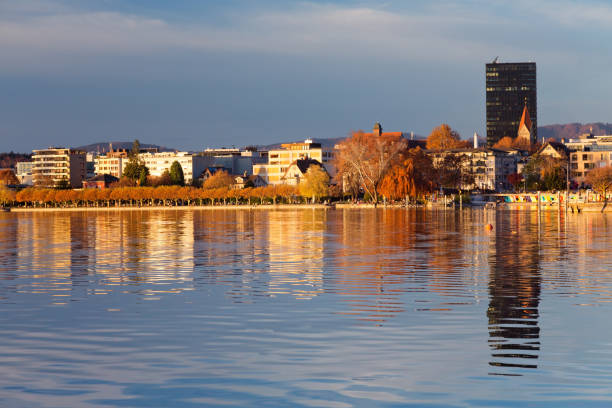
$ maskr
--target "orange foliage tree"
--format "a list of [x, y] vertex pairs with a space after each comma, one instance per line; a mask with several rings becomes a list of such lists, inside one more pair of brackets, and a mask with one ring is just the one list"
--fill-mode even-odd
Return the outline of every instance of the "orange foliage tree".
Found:
[[435, 171], [430, 157], [417, 147], [403, 154], [401, 159], [386, 173], [380, 185], [379, 192], [384, 196], [393, 200], [401, 199], [410, 197], [415, 199], [427, 193], [432, 192], [435, 186], [433, 180]]
[[434, 128], [426, 140], [426, 148], [432, 150], [443, 150], [469, 147], [469, 141], [461, 141], [459, 133], [454, 130], [447, 124], [443, 124], [435, 128]]
[[222, 187], [228, 187], [234, 184], [235, 180], [229, 173], [223, 170], [219, 170], [212, 175], [204, 182], [202, 187], [205, 189], [214, 189]]
[[395, 161], [398, 155], [404, 150], [406, 141], [397, 135], [385, 135], [367, 134], [359, 130], [339, 144], [339, 149], [336, 159], [336, 165], [338, 170], [337, 179], [339, 183], [355, 183], [360, 187], [373, 199], [374, 203], [378, 203], [378, 188], [385, 174]]
[[0, 172], [0, 184], [9, 185], [16, 185], [20, 183], [13, 170], [9, 169], [1, 169]]

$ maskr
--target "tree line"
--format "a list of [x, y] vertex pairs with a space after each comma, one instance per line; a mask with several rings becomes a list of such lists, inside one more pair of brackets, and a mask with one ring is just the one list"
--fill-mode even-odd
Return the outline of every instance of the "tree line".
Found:
[[116, 186], [104, 189], [91, 188], [75, 190], [29, 187], [18, 192], [0, 187], [0, 203], [4, 206], [16, 205], [27, 207], [99, 207], [122, 206], [179, 206], [229, 204], [236, 205], [245, 204], [286, 203], [291, 204], [317, 200], [330, 194], [329, 186], [329, 175], [318, 166], [311, 166], [299, 186], [283, 184], [258, 187], [245, 186], [237, 189], [233, 177], [221, 170], [205, 181], [203, 188], [175, 185], [149, 186]]
[[[474, 182], [465, 164], [469, 157], [459, 154], [450, 154], [439, 160], [434, 161], [431, 156], [419, 147], [411, 147], [407, 140], [396, 134], [368, 134], [358, 131], [340, 143], [336, 163], [338, 171], [337, 181], [350, 196], [354, 199], [361, 195], [375, 203], [380, 201], [381, 196], [388, 200], [418, 200], [426, 197], [441, 187], [460, 189], [462, 185]], [[459, 134], [447, 124], [442, 124], [432, 130], [426, 141], [426, 149], [432, 151], [446, 151], [450, 149], [461, 149], [469, 146], [469, 142], [461, 140]]]
[[229, 204], [240, 205], [238, 204], [291, 203], [302, 202], [302, 198], [297, 187], [288, 185], [269, 185], [269, 186], [253, 188], [249, 187], [238, 189], [230, 187], [222, 187], [207, 189], [188, 186], [130, 187], [118, 187], [103, 189], [94, 188], [78, 190], [71, 190], [36, 188], [27, 188], [17, 192], [8, 189], [0, 188], [0, 202], [3, 206], [14, 205], [29, 207], [49, 208], [60, 207], [99, 207], [122, 206], [177, 206]]

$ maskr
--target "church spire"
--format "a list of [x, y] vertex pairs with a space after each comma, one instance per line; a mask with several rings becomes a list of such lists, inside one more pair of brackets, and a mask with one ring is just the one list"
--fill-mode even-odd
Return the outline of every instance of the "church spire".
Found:
[[528, 110], [527, 106], [527, 102], [525, 99], [525, 103], [521, 118], [518, 129], [518, 133], [517, 135], [518, 139], [524, 139], [531, 144], [532, 140], [531, 141], [532, 128], [532, 124]]

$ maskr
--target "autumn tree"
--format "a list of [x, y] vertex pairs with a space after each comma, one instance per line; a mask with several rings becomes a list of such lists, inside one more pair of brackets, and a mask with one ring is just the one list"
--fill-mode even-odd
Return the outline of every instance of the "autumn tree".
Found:
[[496, 142], [492, 147], [498, 149], [508, 149], [512, 148], [515, 139], [512, 138], [512, 137], [506, 136]]
[[590, 170], [585, 177], [585, 181], [590, 184], [593, 189], [603, 196], [604, 200], [604, 205], [601, 211], [602, 213], [607, 205], [607, 195], [608, 191], [612, 188], [612, 166], [604, 166], [606, 167], [601, 167]]
[[0, 172], [0, 185], [15, 185], [20, 184], [19, 180], [11, 169], [1, 169]]
[[9, 205], [7, 204], [12, 203], [17, 200], [16, 199], [16, 193], [12, 190], [10, 190], [1, 185], [0, 186], [0, 203], [1, 203], [3, 207]]
[[493, 148], [502, 149], [513, 149], [529, 151], [533, 151], [534, 147], [529, 140], [522, 138], [514, 138], [507, 136], [505, 136], [492, 146]]
[[541, 155], [535, 154], [530, 157], [527, 163], [523, 168], [522, 173], [527, 185], [527, 188], [541, 190], [560, 190], [566, 187], [566, 169], [567, 163], [565, 160], [552, 157], [548, 155]]
[[516, 173], [512, 173], [507, 176], [507, 178], [508, 182], [512, 185], [515, 191], [518, 191], [519, 188], [524, 179], [522, 174]]
[[459, 148], [469, 147], [469, 141], [461, 141], [459, 133], [454, 130], [447, 124], [443, 124], [435, 128], [434, 128], [426, 140], [426, 148], [430, 150], [445, 150]]
[[470, 160], [468, 156], [464, 154], [446, 154], [436, 165], [436, 169], [438, 177], [438, 181], [440, 186], [448, 188], [455, 188], [459, 190], [474, 183], [474, 178], [470, 171], [469, 160]]
[[170, 169], [169, 175], [172, 182], [172, 184], [177, 185], [183, 186], [185, 183], [183, 170], [181, 165], [178, 161], [174, 161], [171, 166]]
[[171, 185], [173, 183], [172, 182], [169, 171], [165, 169], [161, 176], [157, 177], [153, 176], [149, 176], [147, 179], [147, 184], [154, 187]]
[[235, 180], [229, 173], [223, 170], [218, 170], [205, 181], [203, 185], [203, 189], [213, 189], [223, 187], [228, 187], [234, 184]]
[[385, 175], [379, 189], [381, 194], [391, 199], [402, 199], [410, 197], [415, 198], [432, 191], [434, 187], [434, 176], [435, 172], [431, 158], [424, 153], [419, 147], [408, 151], [402, 155], [402, 159], [397, 162]]
[[375, 204], [378, 203], [378, 189], [381, 182], [388, 169], [392, 166], [398, 156], [405, 148], [406, 142], [401, 136], [368, 134], [359, 131], [339, 144], [339, 150], [336, 157], [336, 164], [338, 171], [338, 182], [343, 184], [348, 183], [354, 183], [364, 190], [373, 200]]
[[330, 178], [328, 174], [321, 166], [315, 165], [311, 165], [300, 182], [299, 187], [300, 194], [305, 197], [312, 197], [312, 203], [316, 202], [321, 197], [328, 195], [329, 183]]

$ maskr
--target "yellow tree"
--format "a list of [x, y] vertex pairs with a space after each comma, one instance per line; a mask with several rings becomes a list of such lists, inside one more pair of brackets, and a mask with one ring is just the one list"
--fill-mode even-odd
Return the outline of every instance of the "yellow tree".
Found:
[[459, 133], [454, 130], [447, 124], [443, 124], [435, 128], [434, 128], [426, 140], [426, 148], [432, 150], [443, 150], [459, 148], [469, 147], [469, 141], [461, 141]]
[[607, 205], [607, 193], [612, 187], [612, 166], [606, 166], [593, 169], [587, 173], [585, 180], [593, 189], [603, 196], [604, 200], [604, 205], [602, 208], [601, 212], [603, 212]]
[[329, 195], [329, 176], [326, 171], [317, 165], [311, 165], [304, 176], [299, 185], [300, 194], [305, 197], [312, 197], [312, 203], [316, 202], [320, 197]]
[[0, 186], [0, 204], [1, 202], [3, 207], [4, 206], [8, 205], [9, 203], [13, 203], [16, 199], [16, 193], [12, 190], [10, 190], [2, 186]]

